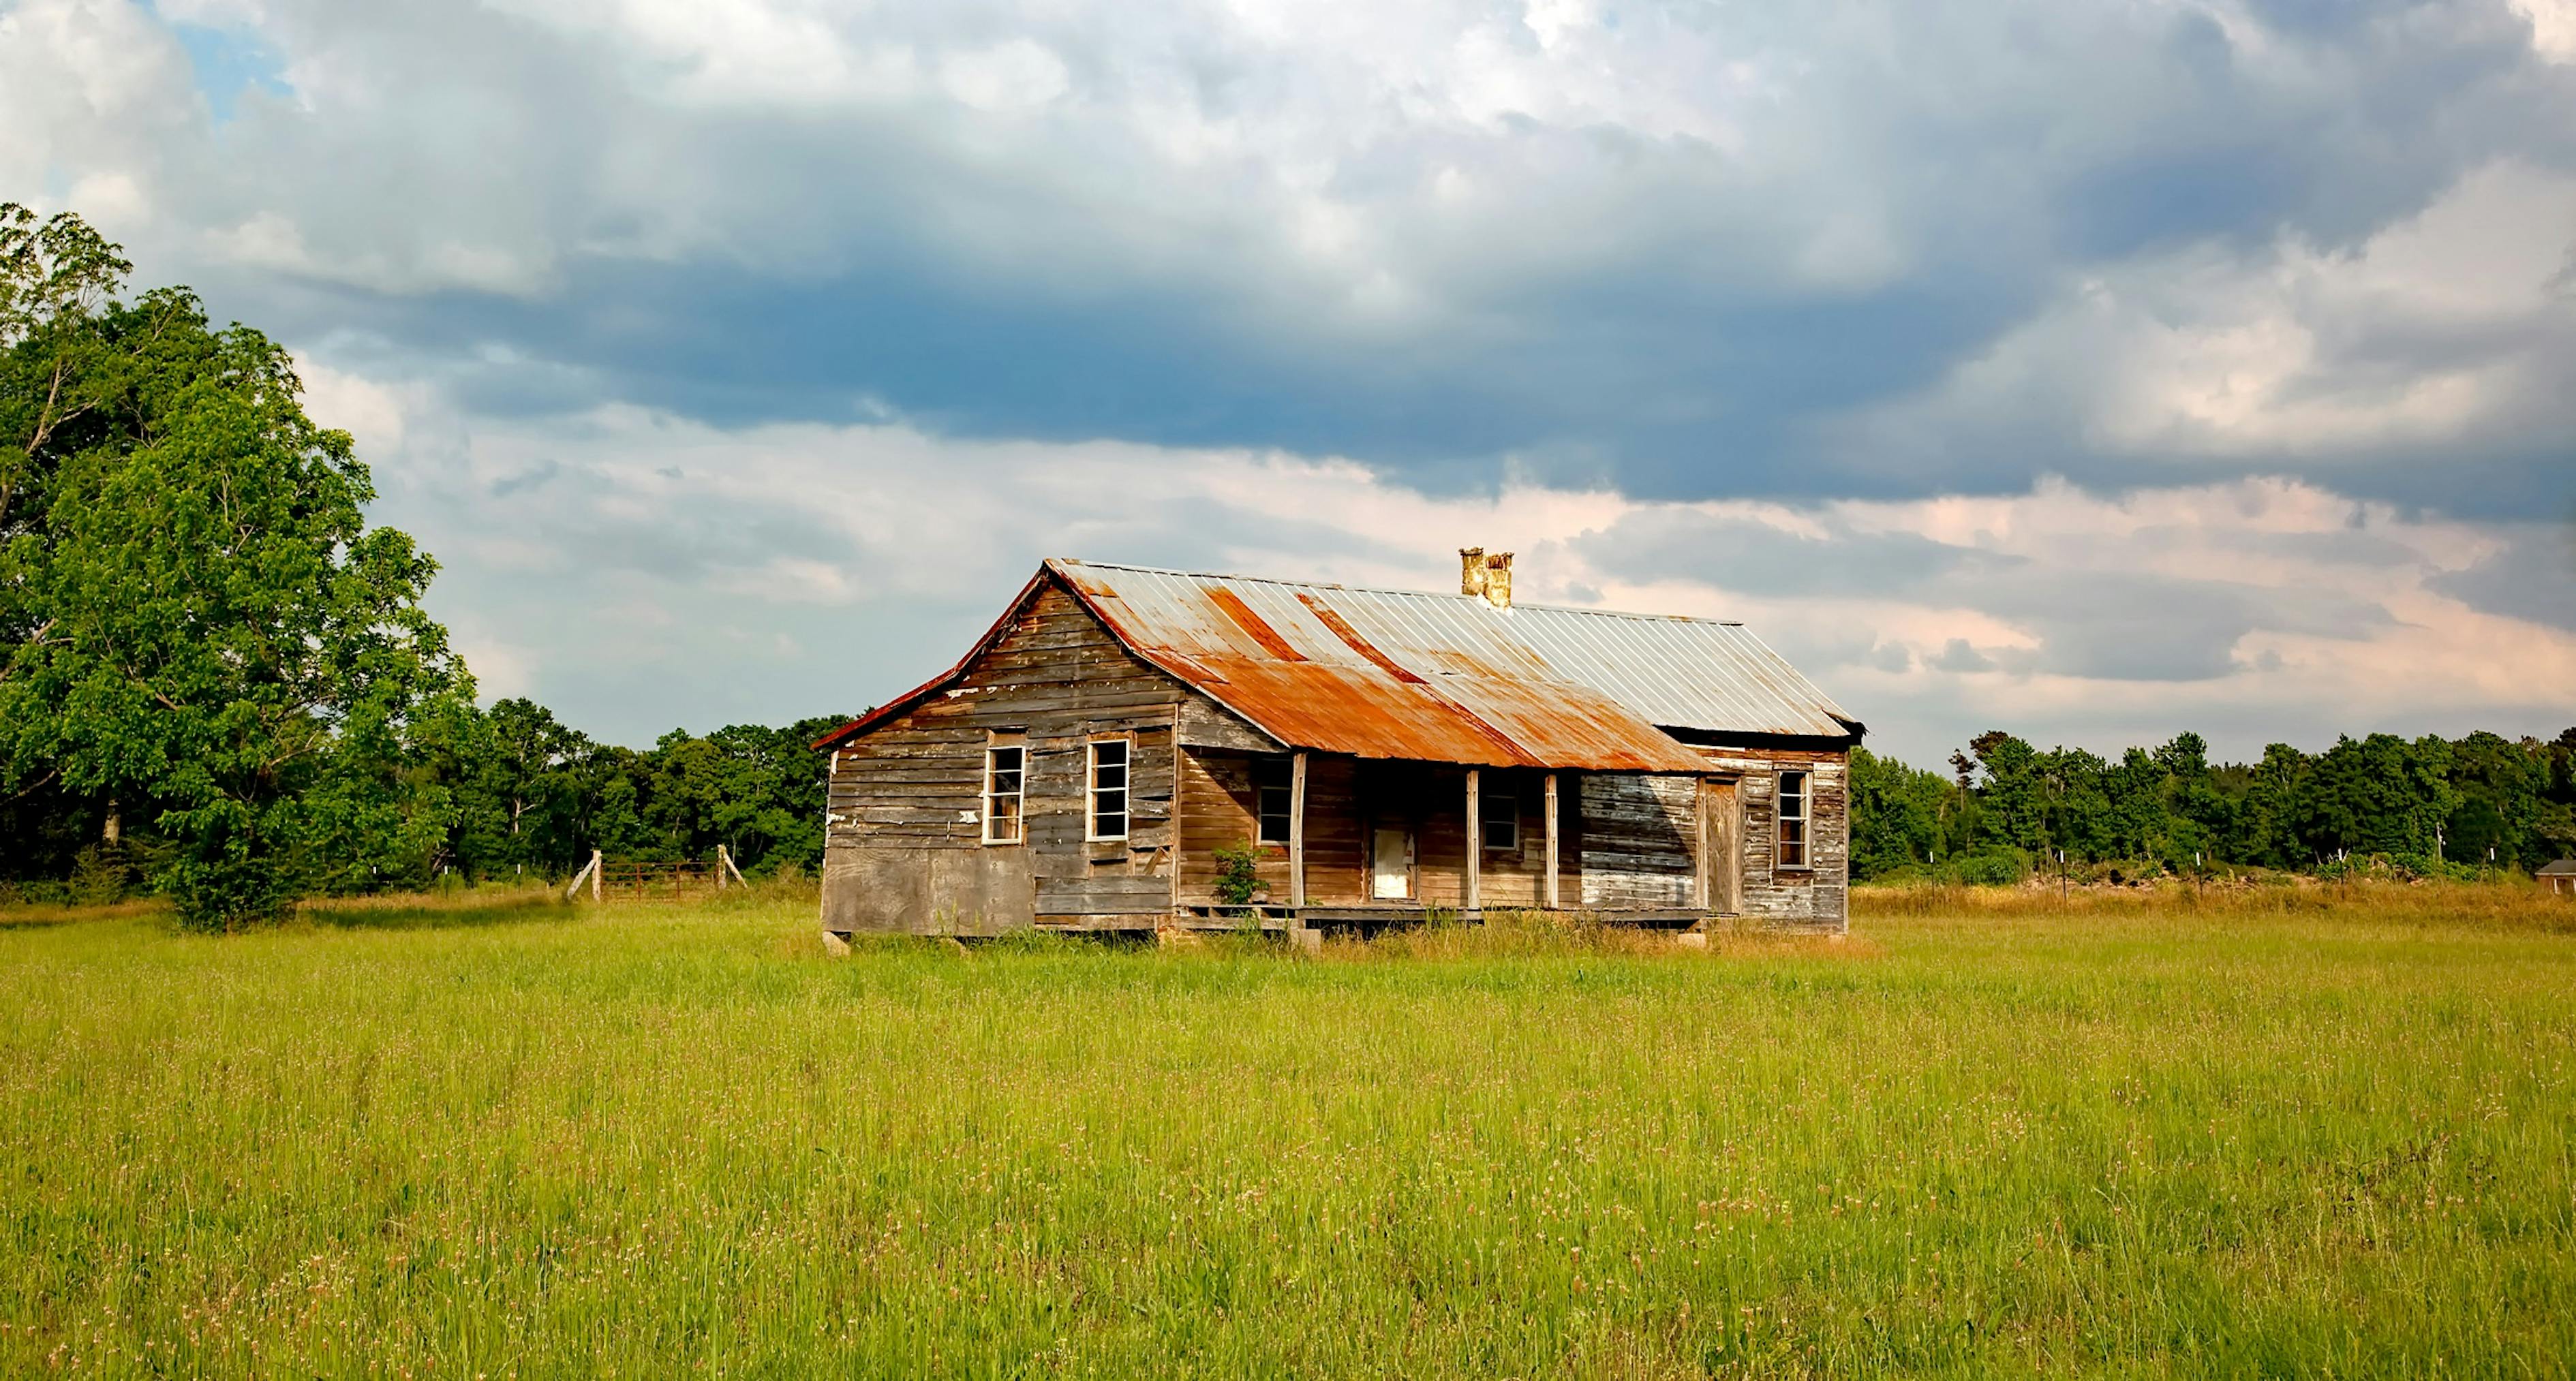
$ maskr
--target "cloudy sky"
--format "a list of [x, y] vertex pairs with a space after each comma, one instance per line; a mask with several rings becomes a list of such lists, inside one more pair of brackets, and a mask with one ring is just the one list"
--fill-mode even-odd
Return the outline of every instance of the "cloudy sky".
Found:
[[1518, 550], [1522, 598], [1744, 619], [1873, 727], [1875, 745], [1929, 763], [1986, 726], [2108, 750], [2196, 727], [2229, 755], [2364, 730], [2553, 733], [2576, 721], [2576, 0], [1959, 0], [1952, 4], [1682, 0], [164, 0], [0, 0], [0, 198], [78, 210], [129, 247], [144, 282], [183, 281], [298, 351], [318, 418], [356, 433], [383, 491], [376, 517], [416, 533], [446, 564], [434, 598], [490, 695], [531, 694], [609, 739], [860, 708], [944, 666], [1045, 554], [1439, 589], [1465, 543]]

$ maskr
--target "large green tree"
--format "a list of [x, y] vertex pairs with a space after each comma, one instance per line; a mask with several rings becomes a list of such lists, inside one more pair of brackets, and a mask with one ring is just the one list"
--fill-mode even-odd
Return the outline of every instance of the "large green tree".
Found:
[[214, 328], [194, 295], [171, 287], [120, 300], [127, 265], [115, 248], [69, 214], [39, 223], [22, 206], [0, 205], [0, 563], [0, 778], [150, 804], [168, 842], [155, 876], [189, 924], [223, 929], [277, 916], [298, 889], [414, 870], [450, 831], [448, 789], [418, 772], [420, 729], [467, 704], [471, 685], [419, 601], [436, 566], [404, 533], [365, 523], [372, 485], [349, 436], [308, 418], [288, 352], [252, 328]]

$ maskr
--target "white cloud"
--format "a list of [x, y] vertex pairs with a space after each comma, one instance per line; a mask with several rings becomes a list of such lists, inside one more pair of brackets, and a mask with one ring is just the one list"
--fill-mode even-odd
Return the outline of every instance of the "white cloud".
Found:
[[2504, 161], [2471, 171], [2420, 213], [2390, 225], [2349, 251], [2328, 250], [2292, 234], [2248, 252], [2202, 245], [2096, 274], [1929, 390], [1850, 424], [1851, 446], [1909, 455], [1909, 437], [2015, 432], [2053, 423], [2060, 439], [2150, 466], [2228, 461], [2363, 461], [2472, 443], [2485, 446], [2576, 431], [2576, 174]]
[[2530, 23], [2534, 49], [2549, 60], [2561, 63], [2576, 62], [2576, 0], [2510, 0], [2512, 9]]

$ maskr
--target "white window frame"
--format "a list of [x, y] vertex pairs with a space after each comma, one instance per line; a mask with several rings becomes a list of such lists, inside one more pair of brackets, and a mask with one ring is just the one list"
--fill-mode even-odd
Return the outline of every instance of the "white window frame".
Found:
[[[1292, 842], [1294, 802], [1293, 765], [1287, 761], [1256, 759], [1254, 765], [1255, 844], [1266, 846], [1286, 846]], [[1279, 834], [1274, 839], [1269, 832], [1273, 819], [1278, 821]], [[1276, 811], [1271, 809], [1275, 797]]]
[[[1774, 867], [1781, 870], [1812, 871], [1813, 865], [1812, 799], [1815, 779], [1811, 771], [1791, 769], [1776, 773], [1774, 797], [1776, 833]], [[1788, 826], [1797, 825], [1795, 847], [1797, 857], [1793, 860], [1786, 857], [1792, 845]], [[1794, 814], [1789, 807], [1793, 796], [1798, 806]], [[1793, 782], [1797, 785], [1794, 794], [1790, 788]]]
[[[1026, 788], [1028, 748], [1025, 742], [997, 742], [989, 742], [985, 753], [981, 832], [982, 842], [988, 845], [1023, 845], [1027, 839]], [[998, 759], [1004, 753], [1018, 754], [1018, 766], [1012, 770], [1015, 779], [1011, 790], [1002, 791], [998, 780], [1002, 771]], [[1009, 815], [1010, 833], [996, 833], [996, 824], [1000, 817], [995, 802], [1007, 799], [1013, 805]]]
[[[1110, 842], [1127, 840], [1132, 832], [1133, 818], [1134, 744], [1131, 736], [1092, 739], [1086, 746], [1085, 797], [1085, 833], [1088, 842]], [[1120, 749], [1118, 766], [1121, 772], [1120, 786], [1104, 789], [1100, 783], [1102, 748], [1114, 745]], [[1100, 802], [1105, 790], [1118, 796], [1118, 833], [1103, 833], [1100, 828], [1103, 811]]]
[[[1506, 781], [1488, 781], [1479, 785], [1479, 831], [1484, 851], [1491, 853], [1517, 853], [1521, 847], [1519, 794], [1516, 786]], [[1497, 837], [1497, 825], [1502, 830], [1504, 837]]]

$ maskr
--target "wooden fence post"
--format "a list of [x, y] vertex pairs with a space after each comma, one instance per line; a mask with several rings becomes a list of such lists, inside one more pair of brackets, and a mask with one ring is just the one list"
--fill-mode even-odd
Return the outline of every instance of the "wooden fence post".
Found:
[[604, 870], [602, 850], [594, 849], [591, 864], [591, 876], [592, 900], [596, 903], [603, 901], [604, 881], [603, 876]]
[[596, 851], [591, 861], [578, 871], [567, 887], [564, 897], [565, 902], [571, 902], [581, 889], [586, 881], [592, 879], [599, 865]]

